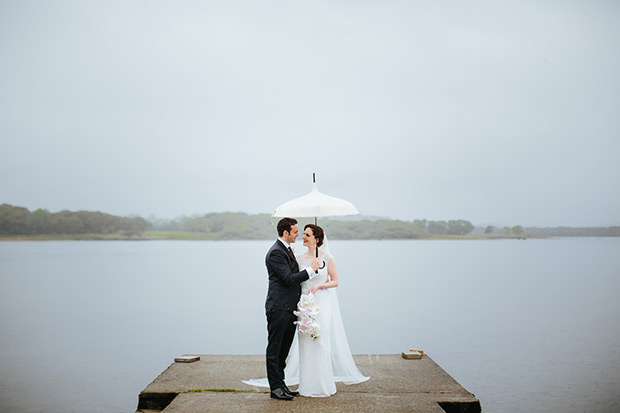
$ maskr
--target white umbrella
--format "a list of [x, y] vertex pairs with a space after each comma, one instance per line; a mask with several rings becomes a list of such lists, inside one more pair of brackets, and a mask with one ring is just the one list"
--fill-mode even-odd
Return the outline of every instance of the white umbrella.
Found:
[[[319, 192], [315, 181], [315, 175], [313, 172], [313, 186], [310, 193], [301, 197], [291, 200], [277, 207], [271, 217], [314, 217], [317, 225], [317, 217], [359, 215], [359, 212], [353, 204], [345, 200], [323, 194]], [[318, 258], [318, 245], [316, 254]]]
[[345, 200], [323, 194], [319, 191], [315, 182], [315, 176], [313, 173], [313, 186], [310, 193], [301, 197], [289, 201], [276, 208], [272, 217], [315, 217], [319, 217], [336, 216], [357, 215], [360, 213], [353, 204]]

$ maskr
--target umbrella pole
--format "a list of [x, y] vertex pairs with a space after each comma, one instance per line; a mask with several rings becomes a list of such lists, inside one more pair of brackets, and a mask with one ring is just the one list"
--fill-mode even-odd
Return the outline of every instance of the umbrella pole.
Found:
[[[316, 245], [316, 258], [320, 257], [319, 256], [319, 251], [318, 242]], [[315, 184], [316, 183], [315, 174], [313, 171], [313, 184]], [[314, 218], [315, 222], [316, 223], [314, 224], [318, 226], [317, 219], [316, 215]], [[320, 267], [321, 269], [325, 267], [325, 263], [323, 261], [323, 265]], [[318, 270], [315, 272], [318, 273]]]
[[[317, 242], [316, 249], [316, 258], [320, 257], [319, 256], [319, 249], [318, 244]], [[317, 217], [315, 217], [315, 225], [317, 225], [318, 227], [317, 221]]]
[[[313, 171], [313, 184], [316, 183], [315, 177], [315, 173]], [[318, 244], [316, 247], [316, 256], [318, 259], [318, 254], [319, 250], [318, 249]], [[318, 225], [317, 221], [317, 217], [315, 215], [315, 225]]]

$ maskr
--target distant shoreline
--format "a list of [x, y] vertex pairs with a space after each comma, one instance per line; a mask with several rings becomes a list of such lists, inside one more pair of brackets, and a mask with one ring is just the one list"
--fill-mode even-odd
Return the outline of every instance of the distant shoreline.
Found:
[[[54, 213], [41, 209], [32, 212], [25, 208], [2, 203], [0, 207], [0, 240], [25, 241], [72, 240], [269, 240], [274, 238], [276, 233], [275, 220], [268, 214], [250, 214], [239, 212], [208, 213], [201, 216], [188, 217], [184, 216], [172, 221], [148, 221], [140, 217], [120, 217], [96, 211], [63, 211]], [[333, 240], [403, 240], [407, 239], [460, 240], [517, 239], [562, 237], [620, 237], [620, 226], [598, 227], [524, 227], [520, 225], [497, 227], [490, 225], [477, 227], [467, 220], [457, 219], [436, 221], [423, 219], [407, 221], [384, 219], [341, 220], [322, 218], [321, 225]], [[312, 222], [311, 217], [299, 220], [299, 227]]]
[[[51, 234], [29, 235], [0, 235], [0, 241], [158, 241], [181, 240], [224, 241], [269, 241], [273, 238], [218, 238], [213, 236], [213, 234], [182, 232], [157, 232], [146, 232], [140, 235], [125, 235], [120, 233], [112, 234]], [[551, 237], [533, 236], [499, 235], [435, 235], [425, 238], [359, 238], [355, 239], [351, 238], [344, 239], [340, 238], [332, 238], [336, 240], [374, 241], [389, 240], [502, 240], [515, 239], [519, 240], [557, 238], [610, 238], [615, 236], [555, 236]]]

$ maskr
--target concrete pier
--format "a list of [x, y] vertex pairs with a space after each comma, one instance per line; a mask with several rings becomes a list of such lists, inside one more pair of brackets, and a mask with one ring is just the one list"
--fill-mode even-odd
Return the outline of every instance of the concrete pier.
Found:
[[265, 355], [200, 355], [200, 360], [192, 363], [174, 362], [140, 393], [137, 412], [144, 413], [162, 412], [166, 413], [221, 412], [257, 413], [300, 412], [322, 413], [327, 412], [338, 412], [342, 413], [357, 412], [371, 413], [378, 412], [451, 412], [465, 413], [482, 411], [479, 400], [459, 384], [427, 355], [417, 360], [406, 360], [399, 354], [362, 354], [354, 356], [357, 365], [363, 374], [371, 377], [370, 381], [350, 386], [337, 382], [337, 394], [327, 398], [309, 398], [297, 396], [293, 401], [278, 401], [270, 398], [268, 389], [252, 387], [242, 383], [243, 379], [265, 377]]

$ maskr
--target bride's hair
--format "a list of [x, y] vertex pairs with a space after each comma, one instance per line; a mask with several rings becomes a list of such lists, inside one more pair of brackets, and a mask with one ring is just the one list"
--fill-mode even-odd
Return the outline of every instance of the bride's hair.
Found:
[[310, 228], [313, 234], [317, 241], [317, 246], [320, 247], [322, 246], [324, 238], [324, 231], [320, 226], [312, 224], [309, 224], [305, 225], [304, 230], [308, 228]]

